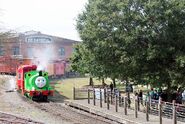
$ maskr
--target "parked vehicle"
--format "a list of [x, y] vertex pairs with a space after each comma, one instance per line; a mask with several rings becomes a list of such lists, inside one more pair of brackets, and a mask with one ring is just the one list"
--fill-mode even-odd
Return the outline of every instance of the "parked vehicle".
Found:
[[49, 62], [49, 64], [47, 66], [46, 70], [48, 71], [49, 77], [54, 78], [61, 78], [65, 73], [65, 62], [63, 61], [51, 61], [53, 62]]
[[[16, 69], [21, 65], [30, 65], [37, 64], [35, 65], [39, 64], [33, 59], [29, 58], [14, 58], [10, 56], [2, 56], [4, 57], [0, 57], [0, 74], [4, 74], [15, 75], [16, 73]], [[54, 78], [58, 78], [62, 77], [65, 73], [65, 70], [66, 66], [65, 61], [53, 60], [54, 61], [50, 61], [46, 66], [46, 71], [48, 71], [48, 73], [49, 77]]]
[[15, 59], [8, 56], [3, 56], [5, 57], [0, 57], [0, 74], [4, 74], [15, 75], [16, 73], [16, 68], [18, 67], [19, 63], [19, 59]]

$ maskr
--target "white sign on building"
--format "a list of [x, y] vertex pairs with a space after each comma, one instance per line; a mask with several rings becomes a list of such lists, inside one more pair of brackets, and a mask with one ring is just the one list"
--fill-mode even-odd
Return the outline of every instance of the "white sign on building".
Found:
[[28, 43], [52, 43], [52, 41], [53, 41], [51, 37], [43, 36], [28, 36], [30, 37], [26, 37], [25, 42]]

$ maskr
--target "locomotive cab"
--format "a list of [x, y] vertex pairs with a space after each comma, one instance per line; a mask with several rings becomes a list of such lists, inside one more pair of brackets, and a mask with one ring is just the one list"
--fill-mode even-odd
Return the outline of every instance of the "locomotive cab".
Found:
[[17, 77], [16, 75], [17, 81], [17, 89], [22, 91], [21, 92], [23, 95], [25, 93], [24, 82], [24, 74], [29, 71], [34, 70], [38, 69], [37, 68], [37, 66], [35, 65], [22, 65], [24, 66], [20, 66], [17, 70]]

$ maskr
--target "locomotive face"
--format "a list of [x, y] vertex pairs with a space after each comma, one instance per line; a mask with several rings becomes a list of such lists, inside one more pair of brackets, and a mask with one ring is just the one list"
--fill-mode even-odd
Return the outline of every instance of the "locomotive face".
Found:
[[39, 88], [41, 88], [45, 86], [46, 84], [46, 79], [44, 77], [40, 76], [36, 78], [35, 81], [35, 85]]

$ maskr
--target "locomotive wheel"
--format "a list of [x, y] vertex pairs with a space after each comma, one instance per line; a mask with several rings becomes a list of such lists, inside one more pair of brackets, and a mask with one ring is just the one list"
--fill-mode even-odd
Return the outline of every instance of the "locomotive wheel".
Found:
[[31, 101], [38, 101], [38, 97], [34, 96], [30, 98], [33, 100]]
[[43, 101], [47, 102], [48, 101], [48, 97], [47, 96], [43, 96]]
[[21, 94], [21, 90], [19, 89], [15, 90], [20, 94]]
[[22, 88], [19, 86], [16, 87], [18, 91], [19, 90]]

